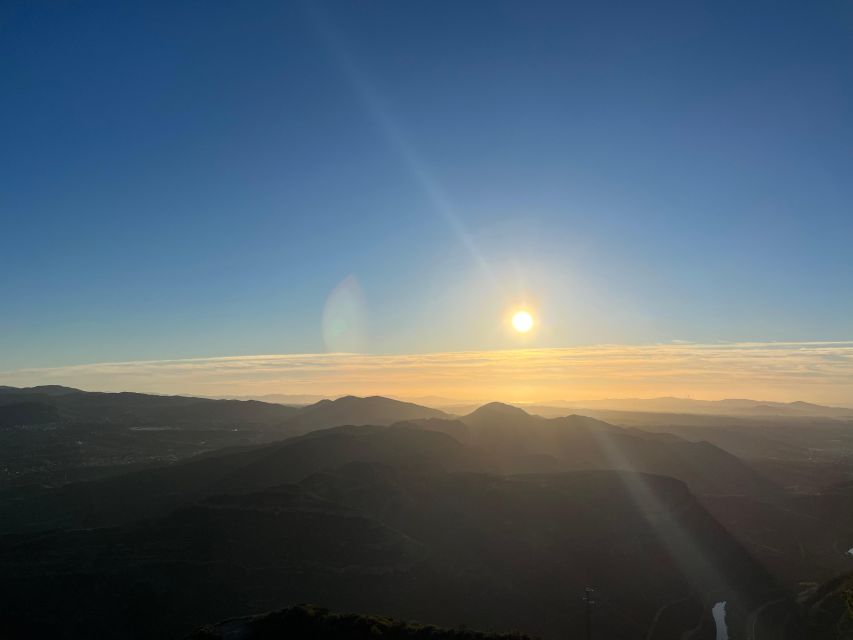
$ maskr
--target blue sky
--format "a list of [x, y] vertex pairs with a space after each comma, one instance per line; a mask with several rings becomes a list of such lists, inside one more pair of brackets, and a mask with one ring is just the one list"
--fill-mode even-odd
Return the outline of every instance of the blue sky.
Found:
[[[5, 2], [0, 9], [0, 198], [2, 270], [0, 281], [0, 369], [59, 366], [77, 363], [337, 350], [323, 320], [338, 313], [359, 334], [358, 347], [376, 354], [683, 341], [838, 341], [853, 338], [853, 10], [843, 2], [572, 3], [568, 2], [203, 2]], [[506, 332], [505, 313], [522, 303], [534, 310], [538, 328], [523, 340]]]

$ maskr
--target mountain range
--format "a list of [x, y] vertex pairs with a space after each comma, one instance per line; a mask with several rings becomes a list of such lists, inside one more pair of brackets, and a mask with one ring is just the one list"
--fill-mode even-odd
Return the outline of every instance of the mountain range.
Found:
[[853, 419], [853, 408], [826, 406], [802, 401], [782, 402], [741, 399], [705, 400], [671, 397], [635, 398], [553, 402], [547, 404], [559, 408], [640, 412], [737, 416], [758, 416], [829, 417], [847, 419]]
[[[344, 397], [298, 408], [258, 402], [128, 394], [101, 394], [53, 387], [0, 390], [0, 415], [12, 416], [0, 429], [6, 470], [37, 460], [47, 468], [21, 475], [38, 483], [8, 483], [0, 493], [0, 566], [5, 576], [0, 630], [12, 637], [58, 637], [85, 633], [119, 638], [180, 637], [207, 622], [313, 601], [343, 611], [376, 612], [453, 627], [462, 624], [497, 630], [520, 629], [546, 638], [581, 637], [583, 613], [579, 598], [588, 585], [598, 590], [594, 624], [604, 638], [714, 638], [713, 604], [725, 601], [730, 637], [804, 639], [799, 625], [822, 625], [791, 598], [801, 582], [827, 580], [845, 568], [844, 541], [853, 538], [853, 518], [841, 517], [850, 498], [847, 484], [809, 494], [787, 486], [802, 450], [795, 437], [774, 449], [784, 470], [769, 475], [757, 460], [690, 436], [690, 424], [675, 433], [615, 425], [586, 415], [544, 418], [508, 404], [490, 403], [461, 416], [382, 397]], [[60, 478], [57, 469], [82, 469], [113, 457], [124, 446], [147, 447], [149, 461], [116, 464], [84, 477]], [[721, 423], [720, 432], [742, 449], [760, 434]]]

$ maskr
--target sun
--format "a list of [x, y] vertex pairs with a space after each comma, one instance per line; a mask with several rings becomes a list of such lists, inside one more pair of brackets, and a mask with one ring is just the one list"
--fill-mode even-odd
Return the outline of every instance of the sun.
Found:
[[518, 310], [512, 317], [511, 323], [514, 329], [520, 333], [526, 333], [532, 329], [534, 322], [532, 315], [528, 312], [523, 310]]

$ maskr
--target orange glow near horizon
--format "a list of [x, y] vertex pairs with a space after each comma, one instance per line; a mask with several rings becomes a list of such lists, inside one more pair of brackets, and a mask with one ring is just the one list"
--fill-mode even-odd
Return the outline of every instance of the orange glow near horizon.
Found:
[[412, 354], [278, 354], [138, 362], [106, 363], [0, 372], [0, 385], [27, 386], [38, 384], [62, 384], [103, 391], [141, 391], [203, 395], [250, 394], [385, 395], [408, 398], [433, 396], [472, 401], [500, 399], [521, 402], [545, 402], [558, 399], [635, 398], [669, 396], [717, 399], [734, 397], [786, 401], [797, 400], [853, 406], [853, 342], [832, 343], [773, 343], [614, 345]]

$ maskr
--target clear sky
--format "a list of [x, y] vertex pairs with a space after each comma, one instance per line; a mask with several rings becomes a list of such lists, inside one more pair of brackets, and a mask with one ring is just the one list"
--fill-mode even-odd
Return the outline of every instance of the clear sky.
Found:
[[[0, 256], [0, 370], [118, 361], [341, 351], [398, 354], [615, 344], [841, 341], [853, 338], [853, 9], [849, 2], [390, 2], [5, 2], [0, 5]], [[523, 304], [534, 312], [537, 327], [523, 338], [507, 330], [506, 313]]]

